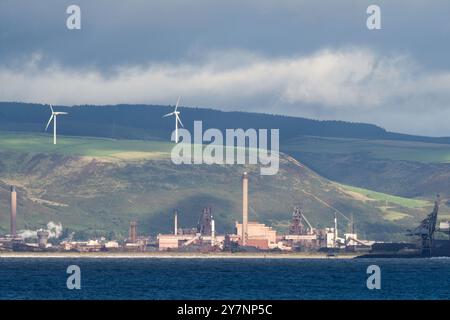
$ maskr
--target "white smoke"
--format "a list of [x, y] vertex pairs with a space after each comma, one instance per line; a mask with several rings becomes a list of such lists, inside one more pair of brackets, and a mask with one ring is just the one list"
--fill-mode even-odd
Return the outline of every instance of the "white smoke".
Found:
[[18, 233], [18, 234], [22, 239], [37, 238], [37, 231], [29, 230], [23, 230]]
[[47, 230], [49, 233], [49, 238], [58, 238], [61, 236], [63, 228], [61, 223], [55, 223], [51, 221], [47, 224]]
[[[52, 221], [50, 221], [47, 225], [47, 229], [39, 229], [39, 230], [43, 230], [48, 232], [49, 234], [49, 238], [58, 238], [61, 236], [63, 228], [61, 223], [56, 223]], [[22, 238], [25, 239], [33, 238], [37, 238], [37, 234], [38, 230], [22, 230], [17, 234]]]

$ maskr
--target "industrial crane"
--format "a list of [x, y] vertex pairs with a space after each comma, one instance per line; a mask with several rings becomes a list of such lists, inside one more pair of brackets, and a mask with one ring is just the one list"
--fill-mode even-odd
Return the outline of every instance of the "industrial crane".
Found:
[[437, 195], [437, 199], [435, 201], [433, 211], [427, 215], [427, 217], [423, 220], [421, 222], [419, 226], [412, 230], [407, 230], [409, 236], [416, 236], [420, 238], [421, 244], [422, 255], [431, 256], [431, 252], [434, 238], [434, 234], [436, 230], [437, 215], [439, 210], [440, 197], [441, 196]]

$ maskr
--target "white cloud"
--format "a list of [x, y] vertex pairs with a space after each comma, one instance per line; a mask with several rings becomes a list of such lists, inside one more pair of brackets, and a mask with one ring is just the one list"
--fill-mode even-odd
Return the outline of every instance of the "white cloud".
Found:
[[0, 65], [0, 100], [36, 102], [71, 105], [76, 104], [155, 103], [165, 104], [174, 103], [176, 96], [181, 95], [185, 105], [203, 106], [309, 116], [357, 120], [371, 122], [372, 118], [394, 130], [404, 130], [391, 123], [390, 119], [402, 119], [402, 115], [409, 117], [413, 123], [421, 124], [421, 114], [426, 114], [430, 121], [423, 123], [423, 129], [433, 121], [430, 112], [435, 111], [437, 119], [450, 112], [448, 104], [450, 96], [450, 71], [425, 71], [409, 57], [396, 54], [383, 55], [367, 49], [355, 47], [337, 50], [323, 50], [307, 56], [270, 58], [248, 52], [234, 51], [207, 54], [202, 63], [154, 64], [118, 67], [113, 74], [105, 75], [94, 69], [74, 69], [55, 64], [46, 67], [40, 64], [41, 55], [34, 55], [18, 69]]

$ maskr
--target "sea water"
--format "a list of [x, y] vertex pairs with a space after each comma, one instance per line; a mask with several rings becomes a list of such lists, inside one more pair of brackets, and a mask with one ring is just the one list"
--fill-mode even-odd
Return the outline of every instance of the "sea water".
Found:
[[[0, 299], [227, 299], [379, 299], [450, 299], [450, 259], [354, 259], [350, 260], [330, 259], [163, 259], [159, 258], [143, 259], [112, 259], [12, 258], [0, 258]], [[81, 289], [68, 290], [66, 283], [69, 276], [66, 272], [68, 265], [78, 265], [81, 271]], [[371, 265], [379, 265], [381, 272], [381, 289], [368, 290], [366, 282], [369, 276], [366, 269]]]

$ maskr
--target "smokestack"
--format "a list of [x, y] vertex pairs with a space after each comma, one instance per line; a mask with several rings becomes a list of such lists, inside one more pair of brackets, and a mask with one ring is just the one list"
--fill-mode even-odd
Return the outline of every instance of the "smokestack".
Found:
[[177, 235], [178, 231], [177, 233], [178, 228], [177, 223], [177, 210], [175, 210], [174, 213], [174, 235]]
[[11, 208], [10, 227], [10, 233], [13, 238], [17, 237], [16, 236], [16, 222], [17, 202], [17, 196], [15, 186], [11, 186]]
[[132, 221], [130, 222], [129, 237], [129, 241], [133, 243], [136, 243], [137, 239], [137, 223], [136, 221]]
[[215, 237], [215, 221], [213, 218], [211, 221], [211, 236], [213, 240]]
[[242, 245], [246, 247], [248, 235], [248, 175], [245, 171], [242, 177], [243, 198], [243, 205], [242, 212], [243, 216], [242, 233]]
[[337, 239], [338, 235], [337, 224], [337, 215], [335, 211], [334, 216], [334, 246], [337, 247]]
[[38, 246], [41, 248], [46, 248], [47, 246], [48, 239], [49, 235], [49, 232], [44, 230], [40, 230], [38, 231], [37, 232], [38, 242]]

